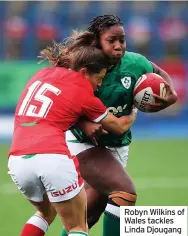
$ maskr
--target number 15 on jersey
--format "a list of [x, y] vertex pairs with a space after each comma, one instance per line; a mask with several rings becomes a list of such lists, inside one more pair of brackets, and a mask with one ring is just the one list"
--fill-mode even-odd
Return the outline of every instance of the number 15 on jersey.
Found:
[[[24, 115], [28, 116], [45, 118], [47, 115], [53, 103], [53, 100], [45, 95], [45, 94], [47, 91], [51, 91], [53, 93], [58, 96], [61, 92], [61, 90], [60, 90], [56, 87], [47, 83], [43, 83], [40, 81], [35, 81], [28, 89], [28, 91], [23, 101], [19, 110], [18, 115]], [[33, 99], [42, 103], [39, 109], [38, 106], [34, 105], [31, 104], [31, 100]]]

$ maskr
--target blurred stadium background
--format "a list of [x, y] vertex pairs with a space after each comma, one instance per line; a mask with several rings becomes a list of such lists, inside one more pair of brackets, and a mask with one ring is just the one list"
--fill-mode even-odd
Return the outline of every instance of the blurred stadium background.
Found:
[[[129, 2], [97, 1], [70, 1], [60, 2], [56, 1], [48, 2], [29, 2], [25, 1], [19, 2], [7, 1], [9, 2], [0, 2], [0, 127], [0, 151], [1, 155], [0, 168], [0, 199], [1, 205], [0, 218], [1, 224], [0, 235], [19, 235], [20, 230], [25, 221], [31, 216], [33, 209], [19, 193], [7, 175], [7, 153], [11, 139], [13, 124], [13, 115], [16, 103], [25, 84], [32, 74], [44, 65], [37, 65], [37, 57], [40, 49], [50, 44], [52, 39], [59, 41], [70, 35], [73, 29], [85, 29], [93, 16], [105, 14], [117, 14], [124, 23], [127, 34], [127, 50], [140, 53], [163, 68], [171, 75], [179, 96], [178, 103], [162, 112], [152, 115], [141, 113], [133, 127], [133, 141], [129, 157], [128, 171], [135, 181], [138, 194], [138, 205], [188, 205], [188, 173], [187, 169], [188, 163], [188, 58], [188, 2], [174, 1], [168, 2], [152, 1], [148, 2], [136, 1]], [[61, 224], [58, 218], [48, 232], [47, 236], [60, 235]], [[91, 235], [101, 235], [101, 222], [92, 230]]]

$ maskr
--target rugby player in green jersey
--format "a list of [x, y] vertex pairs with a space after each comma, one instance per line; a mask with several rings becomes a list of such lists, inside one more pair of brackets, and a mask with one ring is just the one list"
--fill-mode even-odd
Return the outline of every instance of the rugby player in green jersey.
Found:
[[[73, 129], [67, 133], [67, 144], [71, 152], [77, 156], [80, 162], [80, 166], [81, 174], [85, 181], [85, 187], [87, 195], [88, 214], [87, 216], [89, 228], [91, 228], [98, 220], [104, 211], [103, 228], [103, 236], [120, 236], [120, 206], [135, 205], [137, 196], [135, 188], [132, 180], [124, 169], [126, 165], [128, 157], [129, 146], [131, 142], [131, 131], [129, 130], [120, 136], [105, 131], [101, 125], [90, 123], [92, 122], [82, 120], [77, 125], [78, 128]], [[171, 80], [168, 74], [156, 65], [148, 60], [142, 55], [135, 53], [126, 51], [126, 37], [122, 22], [117, 16], [111, 15], [97, 16], [90, 22], [89, 31], [95, 33], [98, 41], [98, 45], [109, 58], [109, 69], [103, 81], [102, 85], [96, 92], [96, 94], [108, 108], [108, 110], [118, 117], [130, 114], [133, 107], [133, 89], [135, 84], [141, 75], [154, 72], [162, 76], [168, 83], [166, 98], [156, 97], [156, 102], [150, 105], [150, 112], [156, 112], [162, 110], [176, 102], [177, 96]], [[66, 231], [62, 231], [62, 236], [66, 235]]]

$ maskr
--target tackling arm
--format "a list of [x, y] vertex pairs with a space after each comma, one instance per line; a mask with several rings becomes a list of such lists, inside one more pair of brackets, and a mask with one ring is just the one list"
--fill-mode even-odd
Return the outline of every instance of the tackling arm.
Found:
[[127, 131], [132, 125], [135, 119], [136, 119], [137, 114], [137, 110], [135, 107], [133, 110], [132, 108], [132, 113], [129, 115], [123, 116], [119, 118], [115, 117], [112, 113], [109, 112], [107, 116], [99, 122], [104, 128], [105, 129], [114, 133], [120, 135]]
[[[107, 116], [98, 123], [88, 120], [84, 117], [80, 118], [78, 122], [76, 124], [77, 127], [84, 131], [84, 133], [94, 141], [96, 142], [96, 138], [97, 140], [101, 134], [102, 135], [109, 133], [106, 130], [110, 131], [116, 134], [120, 135], [127, 131], [132, 125], [137, 115], [137, 109], [135, 108], [131, 111], [133, 112], [129, 115], [123, 116], [119, 118], [115, 117], [113, 114], [109, 112]], [[95, 138], [95, 140], [92, 139]]]

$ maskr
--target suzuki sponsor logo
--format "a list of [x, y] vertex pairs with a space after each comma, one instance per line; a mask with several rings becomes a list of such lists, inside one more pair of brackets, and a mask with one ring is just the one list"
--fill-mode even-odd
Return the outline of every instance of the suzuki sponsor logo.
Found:
[[57, 191], [51, 192], [51, 196], [53, 197], [57, 197], [62, 196], [68, 193], [69, 193], [78, 187], [78, 183], [77, 182], [73, 184], [72, 185], [65, 188], [61, 190]]

